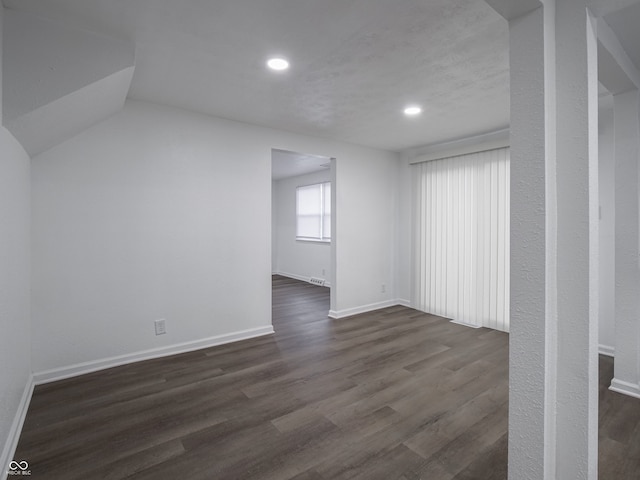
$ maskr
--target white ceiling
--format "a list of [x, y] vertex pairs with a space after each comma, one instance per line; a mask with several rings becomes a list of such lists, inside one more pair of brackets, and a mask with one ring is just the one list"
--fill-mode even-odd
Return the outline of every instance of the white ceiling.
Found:
[[[136, 46], [135, 70], [129, 97], [181, 107], [229, 119], [395, 151], [483, 134], [509, 127], [508, 23], [482, 0], [88, 0], [2, 0], [7, 8], [31, 12], [79, 28], [110, 35]], [[640, 66], [639, 5], [635, 0], [591, 0], [612, 26], [630, 57]], [[285, 55], [292, 63], [290, 71], [276, 75], [263, 65], [269, 55]], [[405, 118], [401, 111], [408, 102], [422, 104], [425, 112], [417, 118]], [[610, 13], [612, 4], [622, 7], [636, 3], [619, 14]]]
[[272, 149], [272, 179], [277, 180], [311, 173], [331, 168], [330, 167], [331, 158], [327, 157], [298, 153], [283, 150]]
[[[508, 125], [509, 95], [507, 23], [482, 0], [181, 0], [3, 0], [7, 8], [30, 11], [48, 18], [136, 43], [136, 66], [129, 97], [182, 107], [225, 118], [391, 150], [398, 150], [502, 129]], [[265, 58], [275, 54], [285, 55], [292, 63], [290, 71], [278, 75], [264, 69]], [[405, 118], [401, 112], [406, 103], [422, 103], [425, 112], [418, 118]]]
[[605, 16], [604, 18], [607, 23], [614, 31], [623, 48], [633, 63], [640, 69], [640, 2]]

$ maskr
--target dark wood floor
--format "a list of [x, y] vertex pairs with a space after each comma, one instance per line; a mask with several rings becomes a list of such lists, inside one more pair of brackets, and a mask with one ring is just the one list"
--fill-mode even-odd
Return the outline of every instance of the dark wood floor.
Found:
[[[508, 335], [496, 331], [468, 328], [404, 307], [394, 307], [337, 321], [328, 319], [329, 289], [274, 276], [273, 311], [275, 335], [116, 368], [36, 387], [15, 458], [29, 461], [33, 479], [215, 479], [306, 480], [337, 479], [398, 480], [505, 479], [507, 465]], [[612, 375], [612, 359], [601, 358], [600, 479], [635, 479], [640, 468], [640, 402], [606, 390]]]

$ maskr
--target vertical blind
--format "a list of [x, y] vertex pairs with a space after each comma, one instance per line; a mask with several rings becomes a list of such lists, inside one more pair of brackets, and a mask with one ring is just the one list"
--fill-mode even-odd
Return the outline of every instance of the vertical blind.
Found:
[[474, 326], [482, 326], [504, 331], [509, 330], [509, 293], [510, 177], [509, 148], [488, 151], [421, 163], [413, 164], [414, 192], [414, 255], [413, 304], [418, 309]]

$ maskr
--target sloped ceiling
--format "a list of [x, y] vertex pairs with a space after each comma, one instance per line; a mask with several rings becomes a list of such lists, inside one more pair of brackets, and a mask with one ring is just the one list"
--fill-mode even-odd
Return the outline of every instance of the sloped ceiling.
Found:
[[636, 66], [637, 69], [640, 70], [640, 2], [605, 16], [605, 20], [609, 26], [613, 29], [622, 46]]
[[5, 125], [20, 142], [28, 153], [33, 156], [71, 137], [114, 113], [122, 107], [131, 84], [134, 68], [134, 46], [120, 40], [61, 25], [55, 22], [22, 12], [6, 11], [3, 35], [3, 120]]
[[[36, 14], [84, 30], [108, 35], [136, 45], [136, 66], [129, 97], [181, 107], [221, 117], [306, 134], [336, 139], [391, 150], [395, 150], [502, 129], [509, 124], [508, 34], [506, 21], [482, 0], [322, 0], [236, 0], [232, 1], [172, 0], [4, 0], [9, 9]], [[266, 71], [264, 63], [270, 55], [286, 55], [291, 62], [291, 69], [281, 75]], [[407, 103], [423, 104], [424, 113], [417, 118], [404, 118], [402, 111]]]
[[[106, 103], [118, 96], [120, 102], [108, 111], [117, 111], [126, 94], [133, 98], [180, 107], [224, 118], [395, 151], [475, 136], [509, 127], [508, 24], [488, 3], [511, 5], [503, 0], [359, 0], [237, 0], [231, 1], [167, 0], [4, 0], [4, 5], [14, 14], [33, 14], [105, 42], [101, 54], [76, 50], [64, 76], [65, 68], [55, 68], [37, 80], [48, 84], [54, 75], [55, 102], [70, 94], [56, 90], [61, 79], [78, 77], [80, 85], [71, 85], [77, 92], [98, 81], [111, 92], [88, 96], [97, 99], [91, 110], [107, 112]], [[617, 10], [637, 7], [639, 0], [589, 0], [593, 10], [623, 32], [621, 41], [630, 58], [640, 58], [640, 31], [630, 19], [637, 9], [615, 16]], [[51, 101], [38, 100], [39, 107], [5, 104], [5, 119], [16, 132], [26, 113], [13, 114], [16, 108], [31, 112], [48, 104], [54, 111], [42, 116], [68, 121]], [[19, 41], [4, 41], [10, 57], [5, 62], [5, 79], [24, 68], [25, 56], [18, 52], [12, 61], [10, 50], [22, 48]], [[272, 55], [286, 56], [291, 62], [290, 71], [276, 74], [265, 69], [265, 60]], [[401, 114], [406, 104], [421, 104], [424, 112], [413, 119]], [[40, 59], [33, 64], [50, 66], [40, 53], [30, 53]], [[123, 70], [133, 73], [130, 90]], [[33, 141], [35, 152], [52, 142], [47, 139], [42, 146]], [[99, 66], [107, 65], [106, 72], [96, 75]], [[71, 113], [81, 118], [89, 111]], [[10, 27], [14, 20], [4, 19]], [[15, 99], [30, 97], [24, 93]]]

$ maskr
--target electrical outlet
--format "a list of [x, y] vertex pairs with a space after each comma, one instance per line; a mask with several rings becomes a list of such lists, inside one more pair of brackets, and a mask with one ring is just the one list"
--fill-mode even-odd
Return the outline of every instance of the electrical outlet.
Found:
[[155, 334], [158, 335], [166, 334], [166, 324], [165, 319], [158, 319], [154, 321], [155, 330]]
[[381, 293], [386, 293], [386, 286], [387, 285], [383, 284], [381, 286]]
[[322, 275], [324, 278], [325, 274], [325, 269], [322, 269]]

